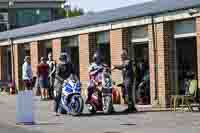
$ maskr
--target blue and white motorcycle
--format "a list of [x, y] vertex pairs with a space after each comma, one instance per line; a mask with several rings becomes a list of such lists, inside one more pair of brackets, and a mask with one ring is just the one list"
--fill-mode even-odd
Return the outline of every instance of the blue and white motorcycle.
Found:
[[83, 99], [81, 95], [81, 84], [79, 80], [73, 75], [71, 75], [63, 84], [61, 100], [59, 108], [59, 112], [63, 114], [66, 113], [71, 115], [74, 116], [80, 115], [82, 112], [84, 107], [84, 103]]

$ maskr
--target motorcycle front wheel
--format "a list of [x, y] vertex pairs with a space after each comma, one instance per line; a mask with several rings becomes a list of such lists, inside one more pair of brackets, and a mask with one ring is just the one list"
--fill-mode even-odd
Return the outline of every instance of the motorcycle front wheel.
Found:
[[72, 95], [71, 101], [70, 105], [71, 103], [71, 110], [70, 114], [73, 116], [78, 116], [83, 112], [84, 104], [83, 98], [79, 95], [74, 95], [73, 97]]

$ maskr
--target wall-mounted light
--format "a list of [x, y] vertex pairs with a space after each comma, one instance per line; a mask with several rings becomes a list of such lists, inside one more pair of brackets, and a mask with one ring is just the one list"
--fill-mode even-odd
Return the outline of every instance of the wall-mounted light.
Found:
[[9, 21], [9, 16], [10, 8], [12, 8], [13, 7], [15, 3], [14, 4], [15, 0], [9, 0], [8, 3], [8, 19], [7, 30], [10, 30], [12, 25], [12, 21]]
[[9, 6], [10, 7], [14, 5], [14, 0], [10, 0], [8, 4]]
[[37, 15], [40, 15], [40, 9], [37, 9], [36, 12]]

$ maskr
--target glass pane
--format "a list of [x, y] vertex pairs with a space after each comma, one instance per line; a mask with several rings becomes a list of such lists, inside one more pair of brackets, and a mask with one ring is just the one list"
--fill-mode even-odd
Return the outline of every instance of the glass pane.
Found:
[[148, 27], [146, 26], [144, 27], [140, 27], [132, 28], [131, 31], [131, 40], [144, 38], [148, 38]]
[[[187, 89], [185, 85], [186, 81], [192, 78], [195, 79], [197, 79], [197, 60], [196, 43], [196, 39], [194, 38], [186, 38], [184, 39], [180, 39], [176, 40], [176, 54], [177, 72], [176, 70], [178, 77], [177, 75], [178, 83], [178, 87], [176, 91], [177, 94], [185, 94], [187, 93]], [[191, 74], [194, 74], [194, 77], [191, 77]]]
[[97, 44], [102, 44], [111, 42], [110, 41], [110, 37], [109, 32], [101, 32], [97, 33]]
[[111, 59], [110, 52], [110, 44], [108, 43], [105, 43], [101, 44], [97, 44], [97, 49], [99, 49], [100, 50], [102, 55], [103, 55], [104, 60], [104, 64], [105, 63], [110, 66], [111, 65], [111, 61], [110, 57]]
[[38, 22], [47, 22], [51, 20], [51, 11], [49, 10], [42, 9], [44, 10], [40, 10], [40, 14], [38, 14], [38, 18], [37, 16], [38, 19]]
[[177, 35], [189, 33], [195, 33], [196, 31], [196, 23], [195, 25], [196, 21], [192, 19], [193, 20], [187, 20], [175, 22], [175, 34]]
[[136, 59], [136, 63], [137, 67], [135, 68], [137, 68], [135, 72], [136, 72], [136, 78], [137, 82], [136, 91], [136, 102], [139, 104], [150, 104], [150, 81], [149, 64], [149, 54], [148, 43], [142, 43], [138, 44], [132, 44], [132, 58]]
[[19, 9], [21, 10], [17, 10], [16, 14], [16, 18], [17, 24], [18, 27], [31, 25], [43, 22], [46, 22], [51, 20], [51, 10], [49, 9]]
[[35, 16], [35, 10], [27, 9], [23, 9], [25, 10], [18, 10], [16, 14], [17, 24], [19, 26], [23, 26], [32, 25], [36, 23]]

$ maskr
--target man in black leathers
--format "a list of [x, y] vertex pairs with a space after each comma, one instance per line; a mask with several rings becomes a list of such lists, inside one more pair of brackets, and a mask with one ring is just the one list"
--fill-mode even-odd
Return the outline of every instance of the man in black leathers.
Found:
[[56, 116], [60, 115], [58, 114], [58, 110], [61, 98], [62, 90], [62, 84], [66, 81], [64, 80], [68, 79], [71, 74], [75, 74], [74, 69], [72, 68], [74, 68], [72, 63], [71, 63], [69, 55], [66, 53], [61, 53], [60, 58], [59, 57], [60, 62], [57, 66], [56, 68], [55, 83], [55, 90], [56, 94], [55, 99], [54, 111], [56, 112]]
[[123, 82], [123, 99], [124, 97], [125, 101], [128, 101], [128, 109], [125, 111], [130, 112], [135, 112], [137, 111], [135, 107], [135, 104], [133, 98], [133, 90], [134, 74], [133, 67], [132, 63], [133, 63], [131, 59], [129, 59], [128, 55], [127, 50], [123, 50], [122, 55], [121, 53], [122, 64], [120, 65], [114, 65], [113, 69], [117, 69], [122, 70]]

